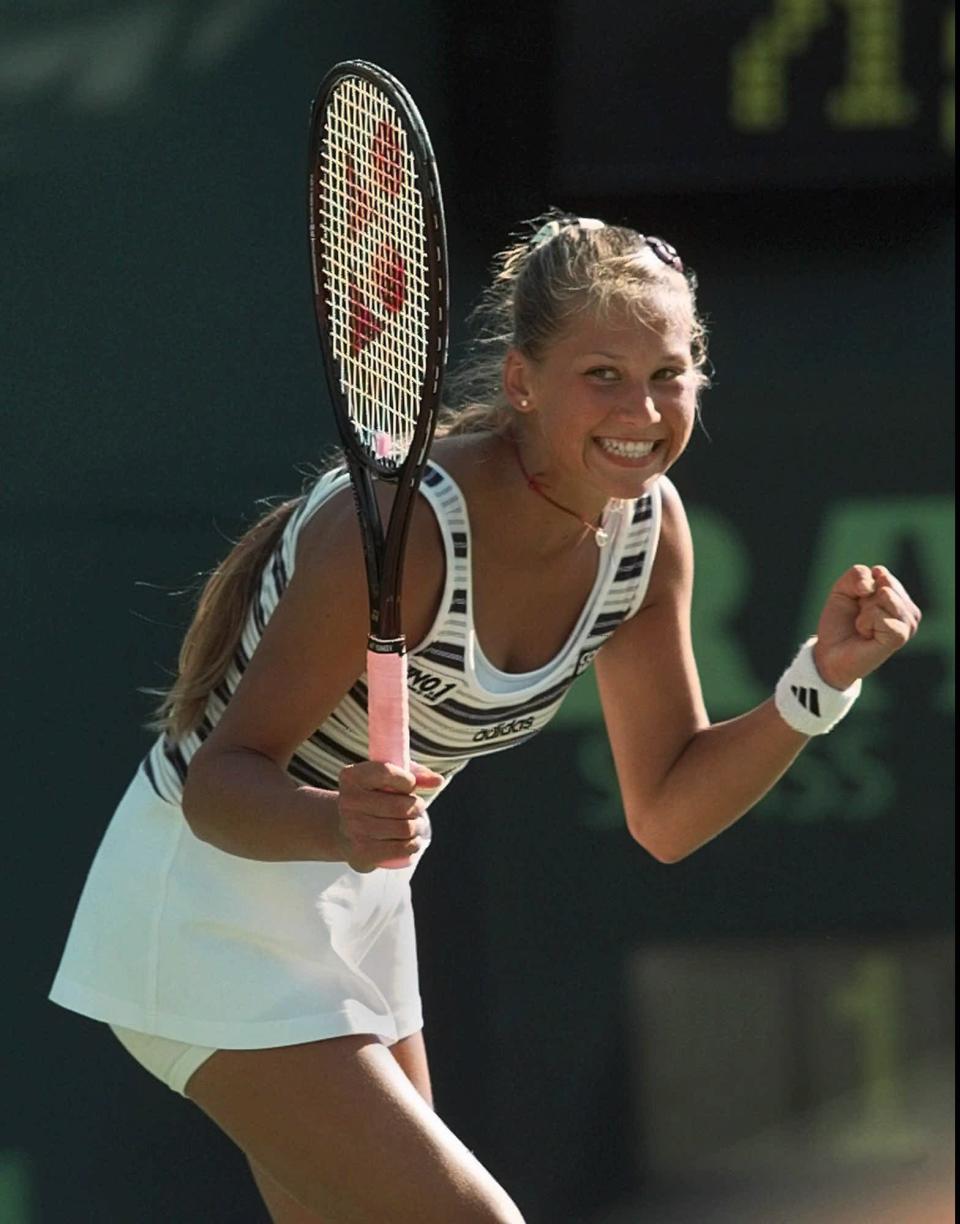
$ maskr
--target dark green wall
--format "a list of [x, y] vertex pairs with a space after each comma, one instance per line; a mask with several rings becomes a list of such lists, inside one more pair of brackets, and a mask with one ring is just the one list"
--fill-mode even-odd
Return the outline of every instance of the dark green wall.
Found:
[[[952, 212], [939, 186], [626, 199], [543, 199], [531, 168], [543, 162], [529, 77], [549, 71], [520, 37], [483, 46], [482, 23], [442, 22], [422, 45], [406, 7], [262, 3], [214, 55], [217, 6], [168, 6], [126, 101], [96, 93], [107, 61], [83, 60], [104, 30], [126, 29], [124, 9], [101, 4], [41, 19], [0, 16], [9, 47], [51, 37], [80, 52], [42, 83], [8, 86], [0, 163], [4, 242], [0, 518], [5, 829], [12, 835], [4, 893], [8, 1007], [0, 1196], [14, 1222], [259, 1220], [240, 1160], [188, 1107], [148, 1080], [96, 1027], [44, 1002], [70, 916], [102, 828], [146, 744], [144, 686], [163, 682], [189, 603], [171, 595], [214, 561], [263, 496], [297, 489], [300, 469], [328, 443], [310, 305], [303, 217], [303, 148], [310, 95], [325, 67], [346, 55], [376, 59], [405, 79], [433, 130], [448, 200], [456, 314], [461, 320], [491, 254], [523, 216], [560, 203], [666, 234], [699, 272], [718, 374], [703, 406], [706, 427], [676, 471], [700, 549], [695, 630], [710, 711], [723, 718], [766, 696], [836, 571], [856, 559], [892, 563], [917, 592], [928, 616], [918, 641], [884, 673], [846, 724], [807, 755], [791, 779], [733, 831], [675, 868], [656, 865], [625, 835], [589, 680], [571, 698], [555, 728], [524, 752], [478, 763], [437, 808], [436, 841], [417, 879], [428, 1031], [441, 1112], [517, 1194], [532, 1221], [574, 1221], [633, 1185], [632, 1096], [623, 1071], [634, 1038], [623, 977], [628, 958], [651, 941], [736, 936], [835, 938], [939, 933], [951, 927], [952, 885]], [[511, 144], [489, 148], [480, 118], [496, 104], [513, 120]], [[467, 79], [479, 98], [474, 125], [463, 123]], [[499, 88], [513, 66], [517, 91]]]

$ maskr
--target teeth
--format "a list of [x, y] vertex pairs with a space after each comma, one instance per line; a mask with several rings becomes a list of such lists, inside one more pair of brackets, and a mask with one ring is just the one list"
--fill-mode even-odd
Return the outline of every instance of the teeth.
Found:
[[603, 438], [598, 440], [601, 447], [609, 453], [628, 458], [640, 458], [649, 454], [655, 446], [656, 442], [631, 442], [615, 439]]

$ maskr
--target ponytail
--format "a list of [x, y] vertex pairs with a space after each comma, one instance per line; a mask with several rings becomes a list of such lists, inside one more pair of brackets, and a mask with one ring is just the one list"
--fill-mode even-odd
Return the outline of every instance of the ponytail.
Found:
[[290, 518], [304, 500], [300, 497], [275, 506], [243, 534], [226, 557], [210, 575], [201, 593], [195, 612], [180, 649], [177, 679], [168, 691], [147, 690], [163, 697], [149, 728], [165, 732], [174, 739], [181, 738], [195, 728], [202, 718], [209, 695], [226, 675], [242, 633], [249, 607], [257, 588], [261, 572], [279, 541]]

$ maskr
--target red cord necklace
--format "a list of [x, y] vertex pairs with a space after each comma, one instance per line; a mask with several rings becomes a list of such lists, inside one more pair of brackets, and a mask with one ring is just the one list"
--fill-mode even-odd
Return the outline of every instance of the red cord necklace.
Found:
[[609, 533], [603, 524], [603, 517], [600, 525], [595, 525], [584, 519], [574, 511], [562, 505], [547, 494], [537, 479], [529, 474], [525, 468], [516, 438], [511, 434], [510, 438], [520, 469], [529, 488], [554, 507], [574, 518], [588, 531], [593, 533], [595, 542], [598, 548], [604, 548], [610, 539]]

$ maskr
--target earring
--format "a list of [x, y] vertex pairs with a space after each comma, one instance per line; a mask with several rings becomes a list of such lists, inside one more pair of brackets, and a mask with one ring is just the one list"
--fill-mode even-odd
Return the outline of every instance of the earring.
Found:
[[520, 407], [524, 409], [528, 407], [529, 401], [525, 398], [520, 400]]

